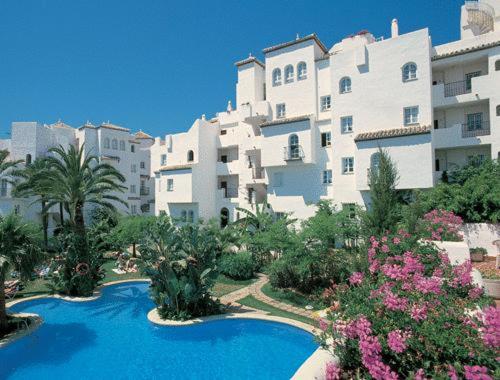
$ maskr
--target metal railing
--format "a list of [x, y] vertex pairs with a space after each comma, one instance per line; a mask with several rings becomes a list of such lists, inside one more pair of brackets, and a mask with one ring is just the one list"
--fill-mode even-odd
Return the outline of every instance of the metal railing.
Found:
[[148, 196], [150, 193], [150, 188], [148, 187], [141, 187], [140, 190], [140, 195], [143, 196]]
[[462, 138], [467, 138], [481, 136], [490, 135], [490, 126], [489, 121], [482, 121], [480, 122], [471, 122], [462, 124]]
[[449, 97], [456, 96], [468, 93], [471, 93], [471, 81], [469, 80], [462, 80], [464, 81], [460, 81], [448, 83], [444, 84], [444, 95], [445, 97]]
[[226, 198], [237, 198], [238, 196], [238, 188], [236, 187], [227, 187], [223, 188], [220, 188], [220, 190], [223, 190], [223, 197]]
[[284, 159], [285, 161], [294, 160], [302, 160], [304, 157], [304, 153], [302, 148], [299, 144], [295, 146], [288, 146], [283, 148], [284, 150]]

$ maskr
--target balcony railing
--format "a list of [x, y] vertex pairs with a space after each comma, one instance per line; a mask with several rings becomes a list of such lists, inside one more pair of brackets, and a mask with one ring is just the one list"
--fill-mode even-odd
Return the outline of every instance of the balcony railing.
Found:
[[150, 193], [150, 188], [148, 187], [141, 187], [140, 190], [140, 195], [143, 196], [148, 196]]
[[462, 127], [462, 138], [467, 138], [481, 136], [490, 135], [490, 126], [489, 121], [480, 121], [482, 122], [467, 123], [463, 124]]
[[304, 157], [304, 153], [302, 147], [299, 145], [295, 146], [288, 146], [283, 148], [284, 150], [284, 159], [285, 161], [298, 160], [302, 160]]
[[456, 96], [464, 94], [471, 93], [471, 81], [465, 80], [461, 81], [460, 81], [448, 83], [444, 84], [444, 95], [445, 97], [449, 97]]
[[236, 187], [228, 187], [224, 188], [220, 188], [222, 191], [223, 189], [223, 197], [226, 198], [237, 198], [238, 196], [238, 188]]

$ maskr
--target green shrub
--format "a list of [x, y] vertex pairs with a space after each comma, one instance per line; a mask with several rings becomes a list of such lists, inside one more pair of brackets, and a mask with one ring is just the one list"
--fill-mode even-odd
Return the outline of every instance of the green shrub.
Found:
[[221, 273], [230, 278], [237, 280], [246, 280], [250, 279], [254, 277], [255, 268], [255, 264], [251, 254], [247, 252], [242, 252], [238, 253], [232, 254], [227, 254], [222, 257], [219, 262], [219, 269]]
[[471, 249], [469, 250], [471, 254], [476, 254], [476, 253], [480, 254], [487, 255], [488, 253], [486, 249], [481, 247], [477, 247], [473, 248], [469, 248]]

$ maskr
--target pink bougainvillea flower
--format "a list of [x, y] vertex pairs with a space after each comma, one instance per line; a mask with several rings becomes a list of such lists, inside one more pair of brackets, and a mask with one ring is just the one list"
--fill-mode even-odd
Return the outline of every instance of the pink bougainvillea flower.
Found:
[[341, 370], [339, 366], [335, 363], [330, 362], [326, 364], [325, 374], [326, 380], [339, 380], [341, 377]]
[[351, 285], [357, 285], [362, 283], [364, 276], [364, 274], [360, 272], [355, 272], [349, 277], [349, 281]]

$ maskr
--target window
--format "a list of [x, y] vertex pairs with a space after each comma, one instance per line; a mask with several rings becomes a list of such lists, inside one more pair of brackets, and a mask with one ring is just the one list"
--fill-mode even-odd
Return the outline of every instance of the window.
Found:
[[351, 219], [355, 219], [356, 217], [356, 205], [353, 203], [343, 203], [342, 206], [342, 210], [348, 213], [349, 218]]
[[0, 195], [1, 197], [5, 197], [7, 196], [8, 182], [6, 179], [2, 179], [1, 181], [0, 188]]
[[285, 118], [286, 114], [286, 108], [285, 103], [281, 103], [276, 105], [276, 117], [279, 118]]
[[340, 93], [342, 94], [351, 92], [351, 80], [349, 77], [345, 77], [340, 80]]
[[166, 154], [162, 154], [161, 157], [160, 161], [160, 165], [162, 166], [166, 165], [167, 160], [167, 156]]
[[417, 79], [417, 65], [414, 63], [408, 63], [403, 66], [402, 71], [402, 76], [403, 82], [405, 82]]
[[193, 210], [189, 210], [188, 213], [188, 217], [187, 221], [192, 223], [194, 220], [194, 212]]
[[495, 63], [495, 69], [496, 71], [500, 71], [500, 60], [497, 60]]
[[131, 205], [131, 212], [133, 215], [137, 214], [137, 206], [135, 205]]
[[289, 151], [288, 158], [291, 159], [299, 159], [300, 157], [300, 151], [299, 138], [296, 134], [292, 134], [289, 138]]
[[417, 106], [412, 106], [414, 107], [410, 107], [404, 108], [404, 123], [405, 125], [409, 125], [418, 123], [419, 119], [419, 107]]
[[500, 116], [500, 106], [499, 104], [496, 108], [496, 116]]
[[378, 152], [371, 154], [370, 163], [370, 169], [371, 171], [375, 171], [378, 170], [380, 164], [380, 160], [381, 156], [379, 152]]
[[26, 157], [25, 161], [26, 165], [30, 165], [32, 162], [32, 158], [31, 154], [27, 154]]
[[145, 162], [140, 162], [140, 167], [141, 169], [145, 169]]
[[120, 143], [120, 149], [121, 151], [125, 151], [125, 141], [121, 140]]
[[135, 147], [132, 143], [131, 148], [131, 152], [134, 153], [135, 153]]
[[272, 76], [272, 80], [273, 86], [277, 86], [281, 85], [281, 69], [277, 68], [273, 70]]
[[110, 140], [109, 138], [105, 138], [104, 141], [104, 148], [105, 148], [109, 149], [110, 147]]
[[182, 222], [186, 222], [187, 220], [187, 212], [186, 210], [182, 210], [181, 213], [181, 220]]
[[112, 148], [113, 150], [117, 150], [118, 148], [118, 141], [115, 139], [113, 139], [112, 142]]
[[275, 187], [279, 187], [283, 186], [283, 173], [281, 172], [277, 172], [273, 174], [273, 186]]
[[130, 192], [133, 194], [137, 193], [136, 192], [136, 185], [131, 185], [130, 188]]
[[285, 218], [286, 217], [286, 213], [284, 212], [274, 212], [275, 221], [276, 220], [280, 220]]
[[227, 134], [227, 130], [225, 129], [223, 129], [220, 131], [220, 135], [226, 135]]
[[467, 160], [469, 165], [473, 165], [477, 166], [481, 164], [485, 161], [485, 157], [484, 154], [478, 154], [476, 155], [471, 155], [467, 156]]
[[439, 159], [435, 159], [435, 171], [440, 171], [440, 161]]
[[131, 171], [132, 173], [136, 173], [137, 172], [137, 168], [136, 164], [132, 164], [131, 167]]
[[346, 133], [352, 133], [353, 131], [353, 117], [351, 116], [344, 116], [346, 117], [341, 117], [340, 121], [341, 127], [341, 133], [345, 134]]
[[167, 179], [167, 191], [173, 191], [174, 189], [174, 180], [172, 179]]
[[14, 213], [15, 215], [19, 215], [20, 213], [20, 205], [15, 205], [14, 208]]
[[321, 133], [321, 147], [327, 147], [331, 146], [331, 132], [323, 132], [325, 133]]
[[347, 174], [354, 173], [354, 157], [344, 157], [346, 158], [342, 158], [342, 170], [343, 174]]
[[482, 129], [482, 123], [483, 125], [482, 118], [483, 114], [481, 113], [474, 113], [472, 114], [467, 114], [467, 130], [469, 131], [478, 130]]
[[307, 66], [305, 62], [299, 62], [297, 66], [297, 78], [298, 80], [302, 80], [307, 78]]
[[323, 173], [323, 184], [327, 184], [327, 185], [332, 183], [332, 170], [324, 170]]
[[194, 161], [194, 152], [191, 150], [189, 150], [187, 156], [187, 161], [190, 162]]
[[475, 72], [468, 73], [465, 75], [466, 85], [466, 90], [470, 91], [472, 87], [472, 78], [476, 77], [481, 76], [481, 71], [477, 71]]
[[327, 111], [331, 109], [331, 96], [329, 95], [325, 95], [327, 96], [322, 96], [320, 99], [320, 108], [322, 112], [325, 111]]
[[284, 70], [285, 76], [285, 83], [289, 83], [293, 82], [294, 78], [294, 69], [292, 65], [287, 65]]

